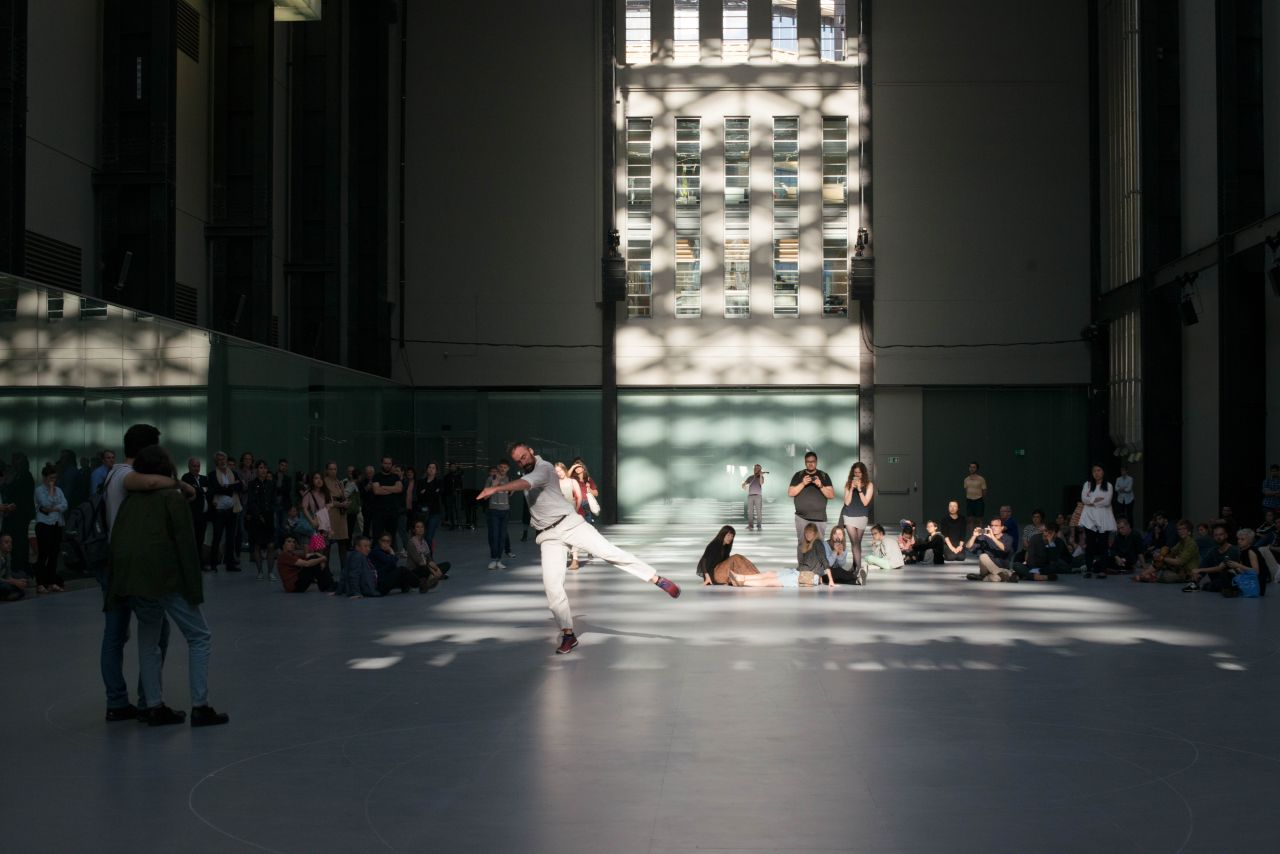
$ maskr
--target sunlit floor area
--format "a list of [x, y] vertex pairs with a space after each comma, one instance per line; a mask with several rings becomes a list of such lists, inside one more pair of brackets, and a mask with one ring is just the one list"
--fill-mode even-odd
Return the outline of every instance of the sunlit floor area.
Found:
[[[511, 528], [517, 557], [506, 571], [488, 571], [484, 531], [442, 533], [440, 557], [454, 561], [453, 578], [434, 592], [360, 601], [284, 593], [248, 574], [207, 578], [205, 610], [214, 633], [210, 702], [231, 715], [230, 726], [201, 730], [106, 722], [98, 665], [100, 597], [88, 590], [0, 607], [5, 703], [0, 703], [7, 851], [534, 852], [1092, 852], [1274, 852], [1274, 803], [1280, 763], [1280, 599], [1236, 600], [1116, 579], [1015, 585], [966, 583], [957, 565], [874, 574], [865, 588], [761, 590], [698, 587], [693, 565], [718, 523], [664, 520], [616, 526], [609, 534], [686, 587], [677, 601], [619, 571], [590, 562], [568, 581], [582, 645], [559, 657], [532, 545]], [[793, 558], [792, 518], [774, 506], [764, 534], [740, 531], [736, 549], [768, 569]], [[168, 704], [187, 709], [185, 645], [176, 632], [165, 679]]]

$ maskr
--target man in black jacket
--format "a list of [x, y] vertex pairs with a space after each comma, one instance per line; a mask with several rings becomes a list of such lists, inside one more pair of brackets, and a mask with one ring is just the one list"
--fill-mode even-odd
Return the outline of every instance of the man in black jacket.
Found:
[[194, 526], [195, 539], [201, 558], [201, 565], [206, 571], [210, 568], [205, 556], [205, 534], [208, 526], [210, 506], [209, 481], [207, 476], [201, 474], [201, 462], [197, 457], [191, 457], [188, 461], [188, 472], [181, 477], [182, 481], [193, 487], [195, 494], [188, 499]]
[[1054, 522], [1048, 522], [1036, 535], [1031, 537], [1026, 544], [1025, 563], [1015, 563], [1012, 570], [1022, 579], [1041, 581], [1057, 581], [1059, 573], [1070, 572], [1070, 552], [1065, 543], [1058, 535], [1060, 527]]

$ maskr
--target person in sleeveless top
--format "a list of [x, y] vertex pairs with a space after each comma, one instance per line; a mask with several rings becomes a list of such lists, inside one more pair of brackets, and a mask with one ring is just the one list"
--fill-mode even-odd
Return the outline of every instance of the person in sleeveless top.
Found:
[[844, 504], [841, 514], [848, 536], [848, 547], [853, 558], [851, 566], [856, 569], [862, 566], [863, 560], [861, 544], [863, 534], [870, 522], [871, 506], [874, 499], [875, 490], [866, 467], [861, 461], [857, 461], [850, 468], [844, 491]]

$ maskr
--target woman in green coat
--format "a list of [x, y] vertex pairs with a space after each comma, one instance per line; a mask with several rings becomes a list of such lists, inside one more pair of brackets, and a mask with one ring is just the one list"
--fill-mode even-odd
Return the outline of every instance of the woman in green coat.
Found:
[[[190, 688], [192, 701], [191, 726], [196, 727], [226, 724], [230, 717], [209, 707], [207, 683], [211, 633], [198, 605], [203, 601], [200, 563], [189, 506], [184, 496], [176, 490], [131, 493], [121, 506], [111, 533], [111, 580], [108, 606], [129, 605], [137, 617], [140, 680], [149, 705], [137, 715], [152, 726], [182, 723], [187, 715], [165, 706], [162, 700], [160, 634], [167, 613], [188, 643]], [[174, 477], [174, 464], [166, 451], [157, 444], [141, 450], [134, 459], [134, 472]]]

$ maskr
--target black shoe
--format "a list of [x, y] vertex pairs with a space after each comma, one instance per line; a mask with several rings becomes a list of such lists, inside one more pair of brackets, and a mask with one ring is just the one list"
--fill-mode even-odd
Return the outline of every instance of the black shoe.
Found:
[[446, 561], [437, 565], [440, 570], [442, 574], [442, 579], [447, 579], [447, 574], [451, 568], [451, 562]]
[[176, 711], [162, 704], [140, 711], [137, 719], [151, 727], [180, 724], [186, 721], [186, 713], [182, 711]]
[[191, 714], [191, 720], [190, 724], [192, 728], [201, 727], [222, 725], [229, 723], [229, 714], [216, 712], [211, 706], [205, 705], [192, 708]]
[[139, 715], [139, 709], [130, 703], [124, 706], [111, 708], [106, 709], [105, 722], [115, 722], [129, 720], [136, 720]]
[[973, 581], [982, 581], [982, 576], [977, 573], [969, 573], [965, 575], [966, 580]]

